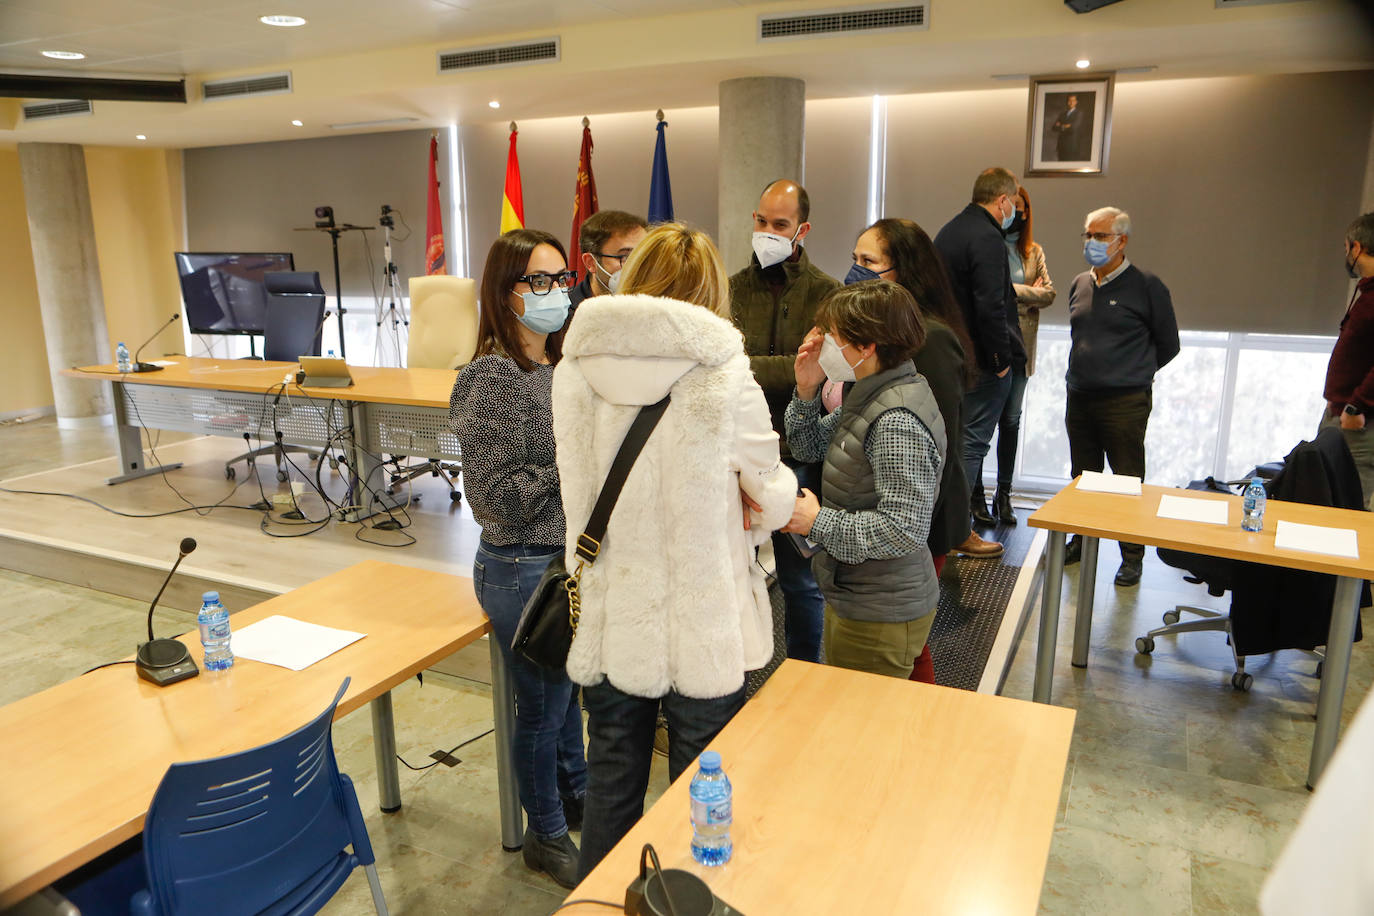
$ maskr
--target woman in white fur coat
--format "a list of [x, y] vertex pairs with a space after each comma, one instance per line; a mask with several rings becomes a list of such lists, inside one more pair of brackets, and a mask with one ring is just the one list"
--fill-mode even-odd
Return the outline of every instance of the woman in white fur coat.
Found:
[[580, 867], [584, 878], [642, 815], [659, 705], [668, 723], [670, 780], [682, 774], [744, 702], [745, 673], [768, 663], [773, 650], [772, 613], [756, 548], [789, 519], [797, 495], [794, 474], [779, 462], [779, 448], [762, 391], [754, 380], [739, 332], [729, 323], [728, 277], [710, 237], [678, 224], [664, 224], [649, 233], [625, 263], [617, 295], [585, 300], [570, 326], [553, 383], [554, 434], [570, 545], [577, 542], [624, 436], [639, 409], [670, 395], [669, 406], [634, 464], [610, 519], [599, 556], [581, 575], [581, 618], [567, 662], [568, 675], [583, 687], [588, 719], [588, 779]]

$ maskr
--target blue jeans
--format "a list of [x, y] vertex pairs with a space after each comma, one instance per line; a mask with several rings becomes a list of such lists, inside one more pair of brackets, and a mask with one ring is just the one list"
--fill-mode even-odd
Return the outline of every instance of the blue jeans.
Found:
[[999, 488], [1010, 489], [1013, 478], [1016, 454], [1019, 442], [1019, 429], [1028, 378], [1026, 374], [1024, 365], [1014, 365], [1010, 374], [1011, 380], [1010, 388], [997, 425], [997, 483]]
[[521, 803], [528, 816], [531, 830], [541, 839], [556, 839], [568, 832], [561, 797], [580, 798], [586, 794], [587, 778], [578, 690], [563, 671], [549, 672], [510, 650], [524, 604], [537, 585], [548, 563], [563, 552], [561, 547], [530, 545], [492, 545], [482, 540], [474, 564], [474, 584], [479, 604], [492, 622], [492, 638], [497, 640], [511, 675], [516, 701], [516, 718], [513, 739], [513, 756]]
[[589, 770], [579, 868], [580, 878], [585, 878], [641, 817], [649, 777], [656, 725], [660, 705], [666, 719], [669, 737], [669, 782], [681, 776], [743, 705], [746, 686], [727, 696], [710, 699], [689, 698], [672, 691], [661, 698], [645, 698], [626, 694], [604, 679], [599, 685], [584, 688], [588, 716]]
[[980, 370], [977, 382], [964, 396], [965, 433], [963, 444], [963, 465], [972, 494], [976, 495], [983, 491], [982, 474], [983, 461], [988, 451], [993, 433], [996, 428], [1011, 389], [1013, 369], [1001, 378], [990, 372]]
[[[776, 576], [784, 597], [785, 609], [785, 636], [788, 657], [811, 662], [818, 662], [823, 628], [825, 601], [818, 587], [811, 565], [811, 559], [802, 556], [789, 535], [777, 531], [772, 537]], [[820, 493], [820, 464], [796, 464], [787, 462], [797, 476], [799, 488], [809, 489], [819, 497]]]

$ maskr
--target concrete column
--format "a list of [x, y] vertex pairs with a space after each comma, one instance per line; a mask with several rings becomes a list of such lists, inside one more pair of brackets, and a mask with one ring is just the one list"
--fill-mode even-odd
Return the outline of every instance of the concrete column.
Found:
[[804, 183], [804, 154], [805, 82], [797, 78], [751, 77], [726, 80], [719, 84], [719, 170], [718, 191], [719, 245], [727, 268], [732, 274], [748, 264], [751, 252], [750, 238], [753, 228], [750, 216], [763, 189], [770, 180], [785, 178]]
[[83, 149], [80, 145], [51, 143], [18, 143], [18, 149], [44, 334], [59, 428], [78, 428], [112, 423], [111, 404], [107, 385], [60, 376], [60, 370], [74, 366], [113, 362], [109, 344]]

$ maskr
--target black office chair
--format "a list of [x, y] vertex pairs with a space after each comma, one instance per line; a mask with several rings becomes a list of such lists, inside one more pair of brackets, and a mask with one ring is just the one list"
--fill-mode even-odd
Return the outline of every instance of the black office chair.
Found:
[[[264, 360], [294, 362], [301, 356], [320, 356], [326, 297], [318, 272], [288, 271], [271, 271], [263, 275], [267, 296], [267, 305], [264, 317]], [[225, 463], [225, 476], [232, 480], [236, 475], [234, 465], [241, 461], [251, 468], [256, 457], [270, 454], [274, 458], [277, 480], [284, 481], [290, 477], [284, 467], [284, 452], [302, 453], [312, 460], [319, 460], [320, 452], [309, 447], [274, 443], [239, 454]], [[274, 409], [274, 416], [291, 412], [288, 404], [278, 404]]]
[[[1254, 678], [1244, 670], [1245, 656], [1271, 653], [1283, 649], [1298, 649], [1322, 658], [1329, 627], [1336, 576], [1157, 548], [1158, 557], [1166, 564], [1187, 572], [1186, 581], [1206, 585], [1210, 594], [1216, 597], [1232, 592], [1230, 613], [1180, 604], [1163, 615], [1165, 625], [1135, 639], [1138, 653], [1152, 654], [1157, 636], [1199, 631], [1225, 631], [1236, 668], [1230, 681], [1236, 690], [1249, 691]], [[1300, 442], [1280, 464], [1260, 465], [1252, 476], [1266, 477], [1265, 488], [1270, 499], [1359, 510], [1365, 507], [1359, 476], [1340, 430], [1328, 427], [1315, 440]], [[1190, 483], [1189, 489], [1227, 492], [1227, 487], [1248, 485], [1251, 477], [1222, 484], [1211, 478]], [[1364, 585], [1361, 607], [1370, 604], [1368, 583]], [[1201, 619], [1179, 621], [1184, 612]], [[1356, 642], [1363, 638], [1357, 618]]]

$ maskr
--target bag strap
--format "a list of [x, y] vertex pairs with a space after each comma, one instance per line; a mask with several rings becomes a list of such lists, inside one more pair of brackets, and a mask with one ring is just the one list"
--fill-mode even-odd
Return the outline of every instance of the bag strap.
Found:
[[630, 471], [643, 447], [668, 406], [670, 395], [665, 395], [659, 402], [642, 407], [629, 429], [611, 466], [606, 479], [584, 531], [578, 538], [575, 553], [578, 558], [588, 564], [595, 562], [611, 514]]

